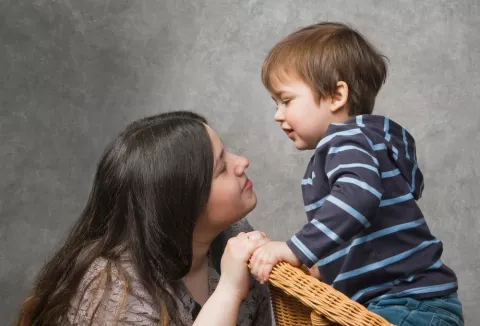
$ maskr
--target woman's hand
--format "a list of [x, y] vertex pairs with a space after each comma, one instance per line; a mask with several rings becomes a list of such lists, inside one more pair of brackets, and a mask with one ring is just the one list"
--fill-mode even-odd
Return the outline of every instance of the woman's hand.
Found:
[[250, 286], [250, 273], [247, 264], [253, 252], [260, 246], [270, 241], [265, 234], [259, 231], [254, 231], [247, 233], [240, 233], [235, 237], [230, 239], [227, 244], [221, 262], [221, 274], [219, 283], [211, 297], [207, 301], [201, 310], [194, 323], [193, 326], [235, 326], [242, 301], [247, 297]]
[[263, 232], [257, 231], [246, 233], [239, 233], [236, 237], [229, 239], [222, 257], [221, 264], [221, 276], [220, 278], [219, 287], [225, 288], [235, 297], [242, 301], [246, 298], [250, 287], [250, 272], [247, 265], [253, 253], [256, 249], [270, 241]]

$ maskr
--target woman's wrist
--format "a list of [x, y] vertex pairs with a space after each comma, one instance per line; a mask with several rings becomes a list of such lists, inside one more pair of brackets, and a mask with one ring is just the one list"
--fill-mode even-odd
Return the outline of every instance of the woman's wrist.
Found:
[[220, 279], [215, 291], [212, 295], [216, 295], [216, 296], [224, 298], [226, 304], [236, 305], [240, 306], [241, 304], [245, 299], [241, 293], [239, 293], [238, 288], [232, 284], [229, 283], [224, 277], [220, 277]]
[[239, 294], [235, 291], [234, 286], [230, 284], [221, 277], [218, 285], [213, 293], [202, 308], [193, 325], [194, 326], [202, 326], [206, 325], [211, 326], [235, 326], [240, 306], [243, 300]]

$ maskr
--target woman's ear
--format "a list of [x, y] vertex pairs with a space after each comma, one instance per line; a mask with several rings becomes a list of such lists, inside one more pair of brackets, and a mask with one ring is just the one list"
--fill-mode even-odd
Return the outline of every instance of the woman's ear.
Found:
[[348, 86], [344, 81], [340, 81], [338, 82], [337, 83], [336, 88], [334, 96], [332, 96], [331, 100], [332, 102], [330, 108], [330, 112], [334, 113], [341, 109], [346, 105], [348, 98], [348, 93], [349, 91]]

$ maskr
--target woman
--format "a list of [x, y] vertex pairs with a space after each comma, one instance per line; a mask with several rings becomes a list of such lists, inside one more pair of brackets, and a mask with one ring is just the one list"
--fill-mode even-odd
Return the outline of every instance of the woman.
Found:
[[[201, 116], [184, 111], [161, 114], [139, 120], [129, 125], [105, 151], [98, 166], [91, 193], [85, 208], [63, 246], [46, 265], [36, 280], [32, 296], [27, 299], [22, 307], [17, 325], [190, 325], [195, 321], [195, 326], [212, 325], [271, 325], [268, 290], [250, 277], [246, 264], [254, 249], [269, 240], [258, 231], [246, 234], [240, 231], [251, 231], [250, 225], [241, 219], [256, 206], [256, 196], [245, 173], [249, 161], [225, 150], [220, 139]], [[223, 274], [219, 276], [220, 264]]]

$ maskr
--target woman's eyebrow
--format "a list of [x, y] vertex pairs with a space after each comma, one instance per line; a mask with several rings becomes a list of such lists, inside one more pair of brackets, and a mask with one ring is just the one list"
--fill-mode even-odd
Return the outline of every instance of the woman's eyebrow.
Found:
[[220, 153], [215, 160], [215, 163], [214, 164], [216, 168], [219, 164], [219, 161], [223, 158], [224, 154], [224, 147], [223, 147]]

